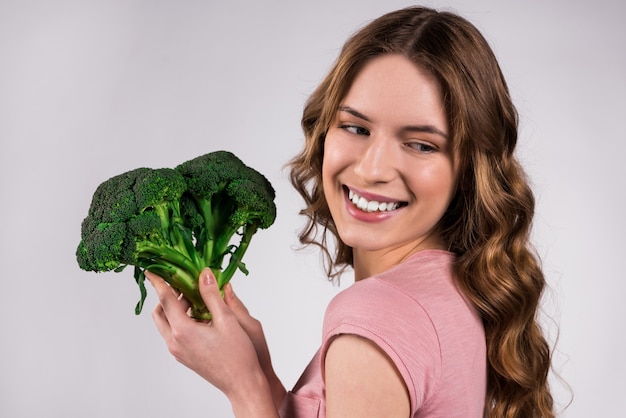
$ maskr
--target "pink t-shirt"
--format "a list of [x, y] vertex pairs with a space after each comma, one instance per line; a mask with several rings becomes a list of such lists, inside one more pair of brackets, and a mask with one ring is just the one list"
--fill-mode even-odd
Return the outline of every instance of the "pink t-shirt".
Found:
[[416, 253], [405, 262], [378, 275], [357, 282], [336, 296], [328, 306], [324, 320], [322, 346], [306, 369], [292, 391], [288, 393], [280, 409], [281, 418], [325, 418], [325, 401], [323, 373], [324, 356], [334, 336], [342, 334], [355, 334], [373, 341], [390, 357], [402, 376], [410, 397], [411, 417], [471, 418], [483, 416], [486, 386], [486, 352], [484, 331], [481, 320], [474, 308], [465, 299], [454, 284], [452, 265], [455, 255], [445, 251], [429, 250]]

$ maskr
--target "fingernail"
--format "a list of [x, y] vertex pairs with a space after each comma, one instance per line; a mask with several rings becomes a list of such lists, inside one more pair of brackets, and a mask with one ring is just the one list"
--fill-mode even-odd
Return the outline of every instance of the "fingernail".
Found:
[[145, 272], [144, 270], [144, 275], [147, 280], [152, 284], [153, 282], [153, 278], [152, 273], [147, 270]]
[[215, 284], [215, 279], [212, 273], [211, 272], [207, 272], [205, 275], [205, 282], [207, 285], [211, 285]]
[[235, 296], [234, 293], [232, 286], [229, 282], [225, 287], [225, 293], [228, 298], [233, 299], [234, 299]]

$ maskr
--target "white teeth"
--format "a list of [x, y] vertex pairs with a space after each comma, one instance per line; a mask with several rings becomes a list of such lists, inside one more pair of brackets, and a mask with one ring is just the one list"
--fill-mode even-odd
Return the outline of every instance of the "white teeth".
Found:
[[349, 200], [362, 211], [370, 212], [374, 212], [378, 211], [383, 212], [396, 210], [398, 207], [398, 203], [394, 202], [385, 202], [369, 201], [364, 198], [359, 196], [351, 190], [349, 190]]
[[374, 201], [372, 201], [367, 204], [367, 209], [365, 209], [369, 212], [372, 212], [377, 210], [379, 209], [379, 205], [378, 202]]

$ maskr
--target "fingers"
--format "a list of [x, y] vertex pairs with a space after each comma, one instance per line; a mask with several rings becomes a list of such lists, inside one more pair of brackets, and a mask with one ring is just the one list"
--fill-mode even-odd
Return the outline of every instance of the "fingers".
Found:
[[[160, 322], [156, 325], [166, 329], [170, 325], [184, 319], [188, 319], [188, 311], [190, 307], [190, 303], [177, 291], [167, 284], [164, 279], [151, 272], [145, 271], [146, 277], [155, 289], [160, 303], [156, 308], [153, 313], [154, 320]], [[210, 268], [204, 268], [200, 275], [198, 283], [201, 296], [208, 309], [212, 314], [212, 321], [215, 322], [217, 318], [223, 317], [231, 310], [224, 302], [215, 277]], [[241, 314], [247, 314], [247, 310], [240, 301], [235, 305]]]
[[226, 312], [228, 310], [225, 304], [215, 278], [210, 268], [204, 268], [199, 278], [199, 287], [200, 293], [210, 313], [211, 312], [213, 321], [219, 320]]
[[238, 318], [244, 315], [249, 316], [249, 312], [247, 308], [243, 303], [236, 295], [233, 290], [232, 286], [229, 282], [224, 288], [224, 299], [227, 305], [231, 308]]
[[165, 325], [169, 326], [169, 322], [188, 316], [187, 311], [189, 308], [189, 303], [184, 299], [180, 293], [167, 284], [164, 279], [153, 273], [148, 271], [144, 271], [146, 276], [157, 293], [160, 303], [153, 312], [153, 317], [155, 321], [159, 321]]
[[231, 284], [227, 284], [224, 288], [224, 297], [226, 304], [231, 310], [239, 323], [250, 336], [258, 337], [261, 332], [261, 325], [259, 321], [251, 316], [248, 310], [241, 300], [236, 295], [234, 292]]
[[162, 294], [164, 295], [168, 293], [175, 293], [174, 289], [173, 289], [158, 275], [147, 270], [144, 271], [145, 275], [155, 289], [160, 299]]
[[159, 303], [154, 309], [152, 313], [152, 317], [156, 327], [158, 331], [165, 341], [167, 342], [171, 340], [171, 326], [163, 309]]

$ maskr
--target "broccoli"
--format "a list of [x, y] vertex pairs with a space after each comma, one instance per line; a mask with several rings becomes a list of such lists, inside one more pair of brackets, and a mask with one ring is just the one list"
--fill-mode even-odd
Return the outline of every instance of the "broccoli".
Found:
[[151, 271], [161, 276], [174, 288], [181, 292], [191, 305], [191, 315], [198, 319], [209, 319], [210, 315], [199, 293], [198, 276], [203, 268], [210, 267], [215, 275], [220, 289], [229, 282], [237, 269], [249, 274], [242, 259], [255, 233], [272, 225], [276, 217], [275, 192], [269, 181], [259, 172], [247, 166], [235, 155], [226, 151], [215, 151], [187, 161], [174, 168], [138, 168], [111, 178], [100, 184], [94, 193], [88, 213], [81, 226], [81, 238], [76, 254], [78, 264], [82, 270], [100, 272], [112, 271], [119, 272], [128, 266], [134, 266], [134, 277], [140, 289], [141, 297], [135, 309], [136, 314], [140, 313], [146, 296], [145, 271]]

